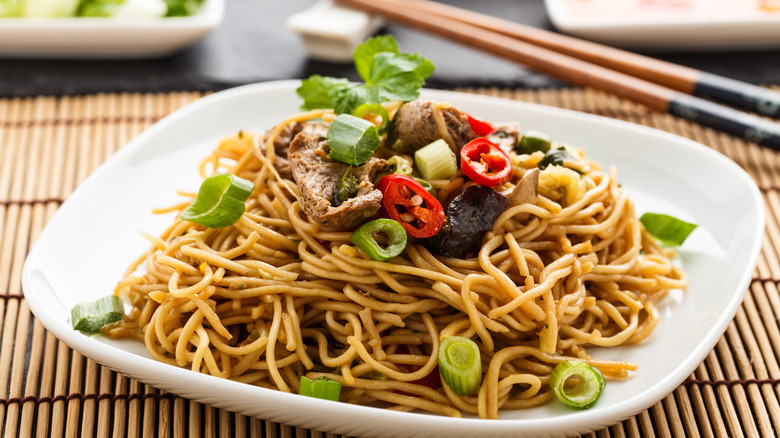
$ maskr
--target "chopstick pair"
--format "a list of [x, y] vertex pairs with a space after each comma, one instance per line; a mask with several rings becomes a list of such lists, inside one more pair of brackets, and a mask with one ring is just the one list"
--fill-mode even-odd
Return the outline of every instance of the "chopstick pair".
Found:
[[667, 62], [467, 10], [426, 0], [334, 0], [337, 4], [383, 16], [389, 20], [421, 29], [519, 63], [574, 84], [596, 88], [647, 106], [654, 110], [671, 114], [742, 138], [748, 141], [780, 151], [780, 125], [770, 120], [720, 105], [696, 96], [717, 100], [732, 106], [769, 117], [780, 118], [780, 94], [771, 90]]

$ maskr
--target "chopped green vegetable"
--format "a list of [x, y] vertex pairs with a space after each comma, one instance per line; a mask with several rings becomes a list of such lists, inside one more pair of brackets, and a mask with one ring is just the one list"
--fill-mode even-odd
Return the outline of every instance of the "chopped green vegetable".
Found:
[[439, 139], [423, 147], [415, 152], [415, 164], [422, 177], [428, 179], [447, 179], [456, 174], [458, 168], [456, 156], [449, 146], [443, 139]]
[[[407, 235], [403, 226], [398, 222], [394, 220], [385, 218], [381, 218], [366, 223], [361, 226], [351, 234], [350, 241], [368, 255], [371, 260], [378, 261], [385, 261], [402, 253], [407, 244]], [[387, 245], [384, 247], [378, 243], [374, 235], [379, 233], [387, 235]]]
[[524, 133], [517, 145], [517, 152], [523, 154], [530, 154], [536, 151], [549, 152], [551, 145], [551, 141], [549, 136], [542, 132], [529, 130]]
[[411, 175], [413, 171], [412, 164], [411, 160], [405, 156], [395, 155], [389, 159], [391, 173], [407, 175]]
[[206, 0], [164, 0], [168, 8], [166, 16], [191, 16], [198, 12], [198, 11]]
[[251, 182], [231, 174], [220, 174], [208, 178], [204, 180], [195, 199], [180, 215], [181, 219], [211, 228], [220, 228], [234, 224], [242, 215], [245, 210], [245, 202], [251, 194], [254, 186]]
[[645, 213], [640, 217], [640, 221], [651, 235], [663, 243], [672, 246], [678, 246], [683, 244], [692, 231], [698, 227], [698, 225], [684, 221], [669, 215], [657, 213]]
[[606, 383], [602, 373], [597, 369], [582, 361], [576, 360], [568, 360], [558, 364], [551, 375], [549, 381], [550, 386], [557, 397], [562, 403], [569, 407], [576, 409], [587, 409], [595, 405], [604, 390]]
[[379, 133], [381, 135], [385, 134], [389, 127], [389, 116], [383, 105], [376, 103], [367, 103], [361, 105], [354, 111], [353, 115], [355, 116], [369, 121], [376, 125]]
[[339, 401], [339, 397], [341, 388], [341, 383], [325, 377], [319, 377], [312, 380], [304, 376], [300, 376], [300, 387], [299, 394], [301, 395], [334, 401]]
[[331, 92], [338, 89], [349, 87], [349, 80], [342, 78], [336, 78], [317, 75], [311, 75], [308, 79], [304, 79], [301, 86], [296, 90], [298, 95], [304, 98], [304, 103], [301, 108], [305, 110], [322, 109], [327, 109], [333, 107]]
[[334, 119], [329, 128], [327, 135], [331, 149], [329, 155], [331, 159], [347, 164], [358, 166], [362, 164], [372, 155], [379, 145], [379, 136], [378, 131], [375, 125], [368, 121], [348, 114], [341, 114]]
[[476, 393], [482, 381], [482, 366], [479, 348], [475, 342], [467, 338], [456, 336], [450, 336], [443, 339], [438, 350], [438, 361], [440, 372], [445, 383], [456, 393], [462, 395], [472, 395]]
[[428, 193], [435, 198], [437, 198], [437, 190], [433, 187], [431, 183], [424, 179], [419, 178], [415, 178], [416, 181], [422, 186], [423, 186]]
[[417, 54], [399, 53], [397, 44], [392, 36], [384, 35], [368, 39], [356, 49], [353, 58], [358, 73], [365, 83], [350, 86], [346, 80], [337, 79], [315, 75], [303, 80], [302, 85], [297, 90], [298, 95], [304, 100], [302, 108], [306, 110], [320, 108], [332, 108], [339, 114], [352, 114], [362, 104], [378, 104], [385, 101], [407, 101], [415, 99], [420, 95], [418, 91], [424, 84], [426, 79], [431, 76], [435, 67], [429, 60]]
[[71, 311], [71, 321], [74, 329], [86, 332], [94, 332], [99, 331], [101, 327], [120, 320], [124, 314], [124, 307], [121, 299], [117, 296], [113, 295], [101, 298], [93, 302], [86, 302], [77, 304]]
[[538, 164], [539, 169], [544, 170], [547, 166], [552, 165], [558, 165], [563, 166], [565, 161], [569, 161], [573, 160], [573, 158], [565, 147], [559, 147], [555, 149], [548, 150]]
[[334, 195], [333, 206], [336, 207], [340, 205], [347, 200], [357, 195], [358, 187], [358, 180], [352, 171], [352, 166], [349, 166], [337, 183]]

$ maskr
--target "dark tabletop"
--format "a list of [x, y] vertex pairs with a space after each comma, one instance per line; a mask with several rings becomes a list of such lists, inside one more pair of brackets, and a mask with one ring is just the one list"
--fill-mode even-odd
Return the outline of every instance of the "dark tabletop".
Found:
[[[199, 42], [172, 56], [149, 60], [80, 60], [0, 59], [0, 96], [16, 96], [80, 94], [99, 92], [120, 92], [197, 91], [218, 90], [252, 82], [301, 78], [314, 73], [356, 79], [351, 65], [337, 64], [310, 60], [304, 51], [299, 36], [285, 27], [284, 19], [294, 12], [302, 10], [313, 4], [315, 0], [226, 0], [225, 20], [220, 27]], [[461, 86], [492, 86], [533, 88], [565, 85], [560, 82], [517, 65], [410, 28], [391, 24], [381, 31], [394, 35], [403, 51], [418, 52], [432, 59], [438, 68], [427, 85], [434, 88], [447, 88]], [[780, 50], [712, 53], [647, 53], [652, 56], [705, 71], [756, 84], [780, 84]], [[542, 0], [440, 0], [448, 3], [547, 29], [553, 29], [545, 11]]]

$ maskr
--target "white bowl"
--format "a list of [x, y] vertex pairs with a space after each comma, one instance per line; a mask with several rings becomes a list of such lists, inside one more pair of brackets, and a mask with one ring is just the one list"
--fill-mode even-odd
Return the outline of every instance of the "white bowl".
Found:
[[219, 25], [223, 18], [225, 0], [206, 0], [199, 11], [195, 15], [184, 17], [137, 18], [107, 18], [85, 17], [61, 18], [0, 18], [0, 57], [37, 58], [104, 58], [109, 59], [162, 57], [173, 53], [199, 40]]

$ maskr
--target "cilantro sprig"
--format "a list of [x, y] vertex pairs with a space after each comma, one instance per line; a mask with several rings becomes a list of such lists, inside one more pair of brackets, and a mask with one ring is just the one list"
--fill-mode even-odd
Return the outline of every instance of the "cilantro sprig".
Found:
[[354, 63], [358, 74], [366, 82], [359, 84], [350, 85], [348, 80], [344, 79], [315, 75], [303, 80], [302, 84], [296, 91], [303, 100], [302, 110], [333, 108], [337, 114], [352, 114], [358, 106], [366, 103], [373, 104], [396, 100], [407, 101], [416, 99], [419, 95], [419, 89], [425, 84], [425, 80], [432, 75], [435, 68], [434, 64], [426, 58], [417, 54], [400, 53], [397, 43], [393, 37], [388, 35], [381, 35], [367, 40], [357, 48], [353, 55]]

